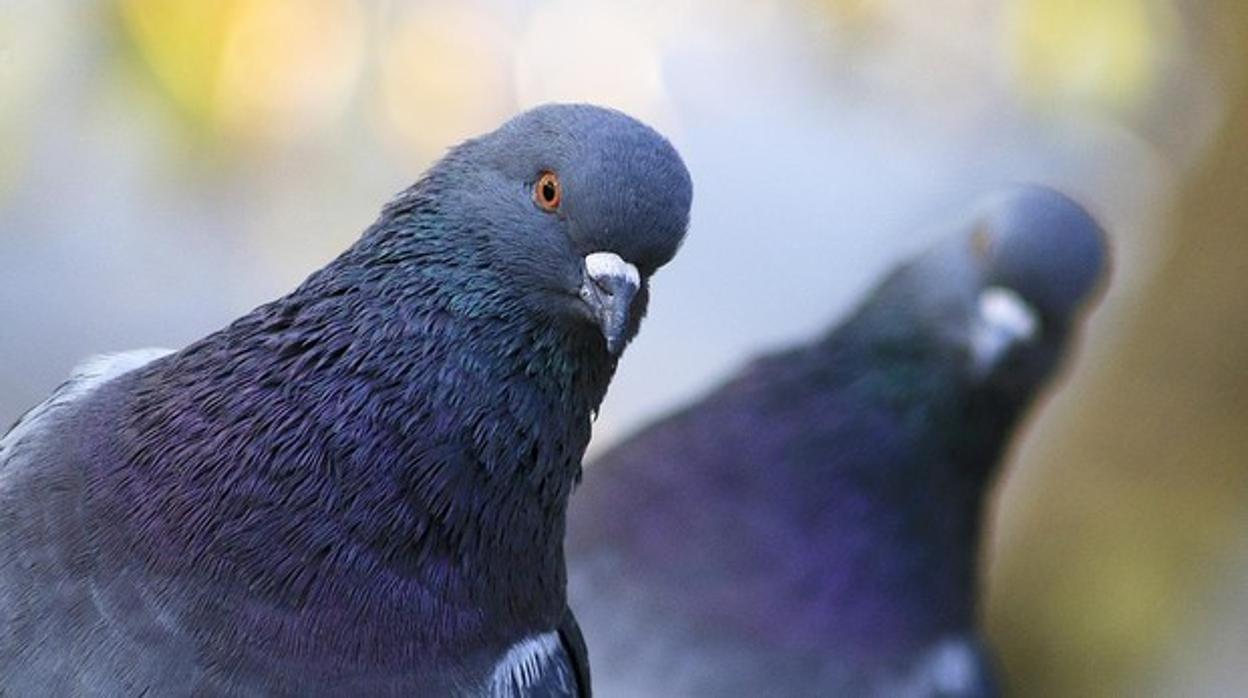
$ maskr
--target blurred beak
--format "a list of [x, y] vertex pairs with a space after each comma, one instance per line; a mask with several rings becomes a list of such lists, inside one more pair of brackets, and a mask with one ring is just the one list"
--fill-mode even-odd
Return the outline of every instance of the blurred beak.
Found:
[[982, 378], [992, 371], [1008, 352], [1018, 345], [1033, 341], [1038, 334], [1040, 322], [1035, 310], [1010, 289], [993, 285], [984, 290], [978, 298], [977, 314], [972, 324], [970, 340], [972, 370], [976, 376]]
[[630, 325], [631, 305], [640, 285], [640, 276], [637, 268], [615, 254], [607, 252], [597, 252], [584, 257], [584, 275], [579, 295], [586, 304], [601, 330], [609, 353], [614, 356], [619, 354], [627, 340], [626, 334]]

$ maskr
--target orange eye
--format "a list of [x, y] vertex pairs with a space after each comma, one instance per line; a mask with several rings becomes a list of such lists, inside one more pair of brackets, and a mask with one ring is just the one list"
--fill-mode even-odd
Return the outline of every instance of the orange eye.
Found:
[[534, 200], [541, 209], [547, 212], [555, 212], [559, 207], [561, 201], [562, 191], [557, 175], [550, 171], [542, 173], [534, 186]]

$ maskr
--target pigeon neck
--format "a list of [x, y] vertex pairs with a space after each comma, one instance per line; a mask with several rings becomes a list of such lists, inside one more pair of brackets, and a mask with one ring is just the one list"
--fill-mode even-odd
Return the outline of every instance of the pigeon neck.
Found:
[[324, 595], [340, 600], [370, 598], [361, 588], [388, 595], [376, 612], [402, 615], [434, 589], [448, 606], [483, 611], [481, 627], [502, 633], [559, 621], [564, 585], [562, 542], [567, 499], [578, 475], [594, 412], [615, 366], [591, 328], [567, 333], [515, 307], [499, 305], [488, 287], [476, 293], [462, 283], [429, 280], [447, 269], [409, 270], [406, 286], [390, 285], [387, 271], [350, 265], [349, 256], [314, 276], [294, 294], [267, 305], [139, 375], [128, 426], [134, 440], [115, 482], [147, 481], [132, 516], [137, 530], [176, 567], [205, 559], [221, 560], [232, 576], [293, 604]]
[[817, 638], [828, 628], [837, 637], [822, 639], [860, 648], [864, 661], [913, 650], [952, 632], [971, 632], [975, 625], [979, 557], [986, 493], [1018, 413], [1017, 406], [967, 383], [957, 351], [928, 336], [904, 333], [905, 322], [883, 328], [870, 322], [879, 316], [855, 319], [814, 347], [804, 370], [824, 376], [821, 391], [808, 393], [826, 414], [826, 442], [848, 445], [847, 439], [875, 445], [867, 452], [845, 454], [820, 471], [789, 473], [785, 491], [821, 493], [807, 502], [820, 523], [806, 540], [808, 558], [827, 562], [825, 579], [847, 587], [802, 613], [813, 621], [794, 620]]

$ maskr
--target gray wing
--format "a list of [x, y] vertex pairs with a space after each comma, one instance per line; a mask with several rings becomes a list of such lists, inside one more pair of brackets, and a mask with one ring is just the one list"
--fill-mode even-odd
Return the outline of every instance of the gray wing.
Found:
[[[71, 425], [76, 406], [101, 385], [168, 353], [164, 350], [145, 350], [97, 358], [84, 364], [44, 402], [26, 413], [0, 441], [0, 619], [0, 695], [131, 695], [159, 686], [151, 681], [156, 669], [128, 662], [127, 644], [164, 637], [155, 613], [147, 609], [123, 571], [101, 584], [94, 583], [90, 531], [82, 522], [83, 465], [64, 444], [85, 438]], [[163, 643], [172, 654], [182, 650], [172, 640]]]
[[993, 663], [976, 638], [953, 635], [897, 663], [869, 668], [841, 660], [835, 651], [804, 656], [724, 627], [693, 620], [664, 600], [664, 590], [639, 581], [630, 574], [631, 562], [611, 552], [599, 551], [569, 558], [569, 601], [584, 626], [597, 694], [606, 698], [626, 698], [634, 696], [669, 696], [673, 698], [754, 698], [761, 695], [788, 698], [823, 698], [827, 696], [856, 696], [864, 698], [992, 698], [1000, 694]]

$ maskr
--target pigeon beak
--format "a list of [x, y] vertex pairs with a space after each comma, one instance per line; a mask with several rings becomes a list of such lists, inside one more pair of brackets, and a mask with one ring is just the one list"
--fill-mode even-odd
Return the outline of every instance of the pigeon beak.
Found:
[[1039, 328], [1039, 320], [1033, 308], [1010, 289], [992, 285], [978, 296], [978, 312], [972, 327], [970, 339], [972, 370], [975, 375], [982, 378], [992, 371], [1007, 353], [1017, 345], [1030, 342], [1036, 338]]
[[578, 295], [588, 307], [603, 334], [608, 352], [615, 357], [619, 354], [627, 340], [626, 336], [630, 323], [632, 302], [640, 286], [640, 276], [637, 268], [614, 253], [597, 252], [586, 256], [584, 260], [584, 278]]

